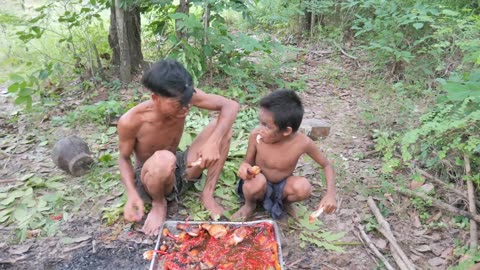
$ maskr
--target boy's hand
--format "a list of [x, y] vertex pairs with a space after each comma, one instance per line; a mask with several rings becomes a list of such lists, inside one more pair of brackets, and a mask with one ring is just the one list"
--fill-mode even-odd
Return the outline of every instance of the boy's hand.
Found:
[[252, 168], [253, 167], [249, 164], [245, 162], [243, 162], [240, 166], [239, 170], [238, 171], [238, 175], [241, 179], [246, 180], [250, 180], [254, 177], [248, 173], [248, 169]]
[[126, 204], [124, 208], [124, 216], [127, 221], [129, 221], [133, 222], [133, 221], [137, 222], [141, 221], [142, 218], [144, 214], [144, 205], [143, 200], [137, 195], [133, 195], [135, 196], [128, 197], [127, 200]]
[[329, 194], [327, 193], [322, 199], [319, 206], [319, 209], [322, 208], [324, 209], [324, 212], [329, 214], [335, 211], [337, 207], [336, 201], [335, 194]]

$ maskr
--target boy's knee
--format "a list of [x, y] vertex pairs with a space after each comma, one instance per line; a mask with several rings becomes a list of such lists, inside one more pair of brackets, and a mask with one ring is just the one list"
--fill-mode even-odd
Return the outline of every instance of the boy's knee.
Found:
[[312, 185], [305, 179], [305, 181], [297, 181], [299, 182], [295, 185], [294, 186], [294, 191], [297, 195], [306, 199], [312, 195], [313, 189]]
[[264, 194], [266, 187], [266, 179], [263, 177], [259, 177], [257, 174], [257, 178], [250, 180], [245, 180], [243, 187], [243, 192], [247, 194], [258, 194], [263, 192]]

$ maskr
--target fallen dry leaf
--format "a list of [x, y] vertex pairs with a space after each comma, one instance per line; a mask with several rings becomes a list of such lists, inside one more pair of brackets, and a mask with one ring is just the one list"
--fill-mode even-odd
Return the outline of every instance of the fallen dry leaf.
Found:
[[447, 248], [442, 252], [440, 256], [443, 258], [448, 260], [452, 258], [453, 256], [454, 249], [453, 247], [449, 247]]
[[27, 232], [27, 238], [32, 238], [37, 237], [40, 233], [41, 230], [39, 229], [34, 229], [36, 230], [31, 230]]
[[436, 257], [429, 259], [428, 262], [431, 266], [436, 267], [440, 266], [441, 265], [445, 264], [445, 260], [439, 257]]
[[422, 185], [420, 188], [421, 191], [427, 194], [434, 191], [434, 185], [430, 183], [429, 183]]
[[414, 181], [411, 181], [410, 185], [410, 189], [414, 190], [418, 188], [424, 184], [424, 182], [419, 182], [421, 181], [412, 180]]
[[427, 245], [422, 245], [415, 247], [416, 250], [420, 252], [426, 252], [431, 250], [431, 247]]
[[13, 255], [20, 255], [26, 253], [30, 249], [32, 245], [30, 244], [26, 245], [24, 245], [13, 247], [10, 250], [9, 248], [9, 253]]
[[378, 238], [380, 239], [375, 239], [374, 242], [375, 246], [379, 249], [385, 249], [387, 245], [387, 243], [384, 239]]
[[422, 225], [418, 215], [416, 212], [414, 212], [410, 214], [410, 218], [412, 222], [414, 227], [416, 228], [420, 228]]
[[73, 242], [76, 243], [82, 242], [90, 239], [92, 237], [88, 235], [84, 235], [86, 236], [80, 236], [72, 239]]

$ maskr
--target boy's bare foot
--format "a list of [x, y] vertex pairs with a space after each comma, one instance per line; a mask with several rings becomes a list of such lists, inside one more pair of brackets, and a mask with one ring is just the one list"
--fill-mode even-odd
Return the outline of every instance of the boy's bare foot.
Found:
[[296, 221], [298, 221], [297, 208], [294, 204], [289, 202], [285, 202], [284, 204], [284, 208], [288, 215], [289, 215]]
[[253, 204], [245, 203], [238, 211], [231, 216], [231, 220], [234, 221], [244, 221], [248, 219], [253, 213], [256, 207], [256, 204]]
[[163, 201], [159, 202], [153, 202], [152, 204], [152, 208], [149, 213], [146, 219], [143, 227], [142, 230], [145, 234], [150, 236], [152, 235], [156, 236], [159, 232], [159, 228], [161, 227], [164, 222], [166, 218], [167, 208], [167, 203], [165, 199]]
[[212, 220], [217, 220], [224, 215], [225, 210], [224, 209], [219, 203], [217, 203], [213, 197], [209, 198], [206, 198], [202, 197], [202, 202], [205, 207], [210, 213]]

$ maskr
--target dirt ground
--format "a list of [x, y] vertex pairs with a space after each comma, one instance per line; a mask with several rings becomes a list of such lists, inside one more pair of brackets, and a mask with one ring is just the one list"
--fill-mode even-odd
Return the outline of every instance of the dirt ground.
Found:
[[[321, 216], [325, 229], [334, 232], [347, 232], [342, 241], [345, 253], [328, 251], [311, 245], [301, 248], [297, 228], [289, 226], [286, 222], [281, 222], [283, 255], [287, 269], [383, 269], [374, 260], [369, 250], [362, 245], [356, 234], [355, 226], [371, 214], [366, 202], [369, 195], [374, 194], [380, 185], [379, 179], [381, 163], [372, 153], [371, 127], [366, 126], [362, 117], [363, 106], [368, 106], [369, 99], [363, 88], [365, 77], [355, 66], [350, 59], [334, 52], [330, 54], [306, 54], [299, 69], [290, 71], [307, 78], [308, 89], [301, 94], [306, 110], [305, 118], [315, 118], [327, 120], [331, 125], [330, 136], [319, 142], [319, 146], [336, 165], [339, 208], [335, 214]], [[67, 244], [59, 241], [60, 236], [34, 238], [18, 245], [11, 244], [13, 228], [0, 226], [0, 269], [147, 269], [149, 264], [140, 257], [144, 250], [153, 248], [155, 239], [147, 239], [137, 232], [132, 233], [129, 226], [120, 222], [109, 227], [101, 222], [99, 213], [92, 210], [98, 208], [98, 202], [89, 201], [70, 221], [61, 222], [60, 235], [72, 237], [75, 241]], [[391, 211], [388, 220], [400, 245], [419, 269], [444, 269], [456, 262], [453, 255], [454, 239], [464, 240], [465, 232], [448, 226], [444, 228], [433, 228], [416, 222], [416, 216], [409, 214], [407, 200], [394, 194], [387, 200], [379, 198]], [[50, 157], [49, 145], [17, 149], [16, 154], [0, 160], [0, 179], [17, 179], [20, 175], [31, 172], [46, 175], [60, 173], [54, 166]], [[1, 88], [0, 93], [0, 124], [2, 136], [24, 137], [32, 127], [26, 126], [20, 121], [18, 126], [7, 123], [15, 109], [6, 98], [6, 88]], [[379, 233], [374, 231], [368, 232], [373, 242], [394, 266], [388, 244]], [[317, 183], [316, 194], [306, 204], [311, 209], [315, 209], [324, 191]], [[298, 169], [305, 175], [315, 179], [317, 175], [306, 161], [301, 161]], [[331, 81], [331, 71], [349, 79], [350, 83], [342, 85]], [[39, 133], [51, 131], [47, 122], [39, 120], [36, 128]], [[75, 132], [67, 128], [56, 128], [52, 136], [59, 136]], [[180, 206], [176, 205], [169, 208], [169, 218], [174, 220]], [[0, 182], [0, 188], [13, 182]], [[71, 177], [67, 181], [79, 181]], [[79, 132], [88, 132], [88, 128]]]

